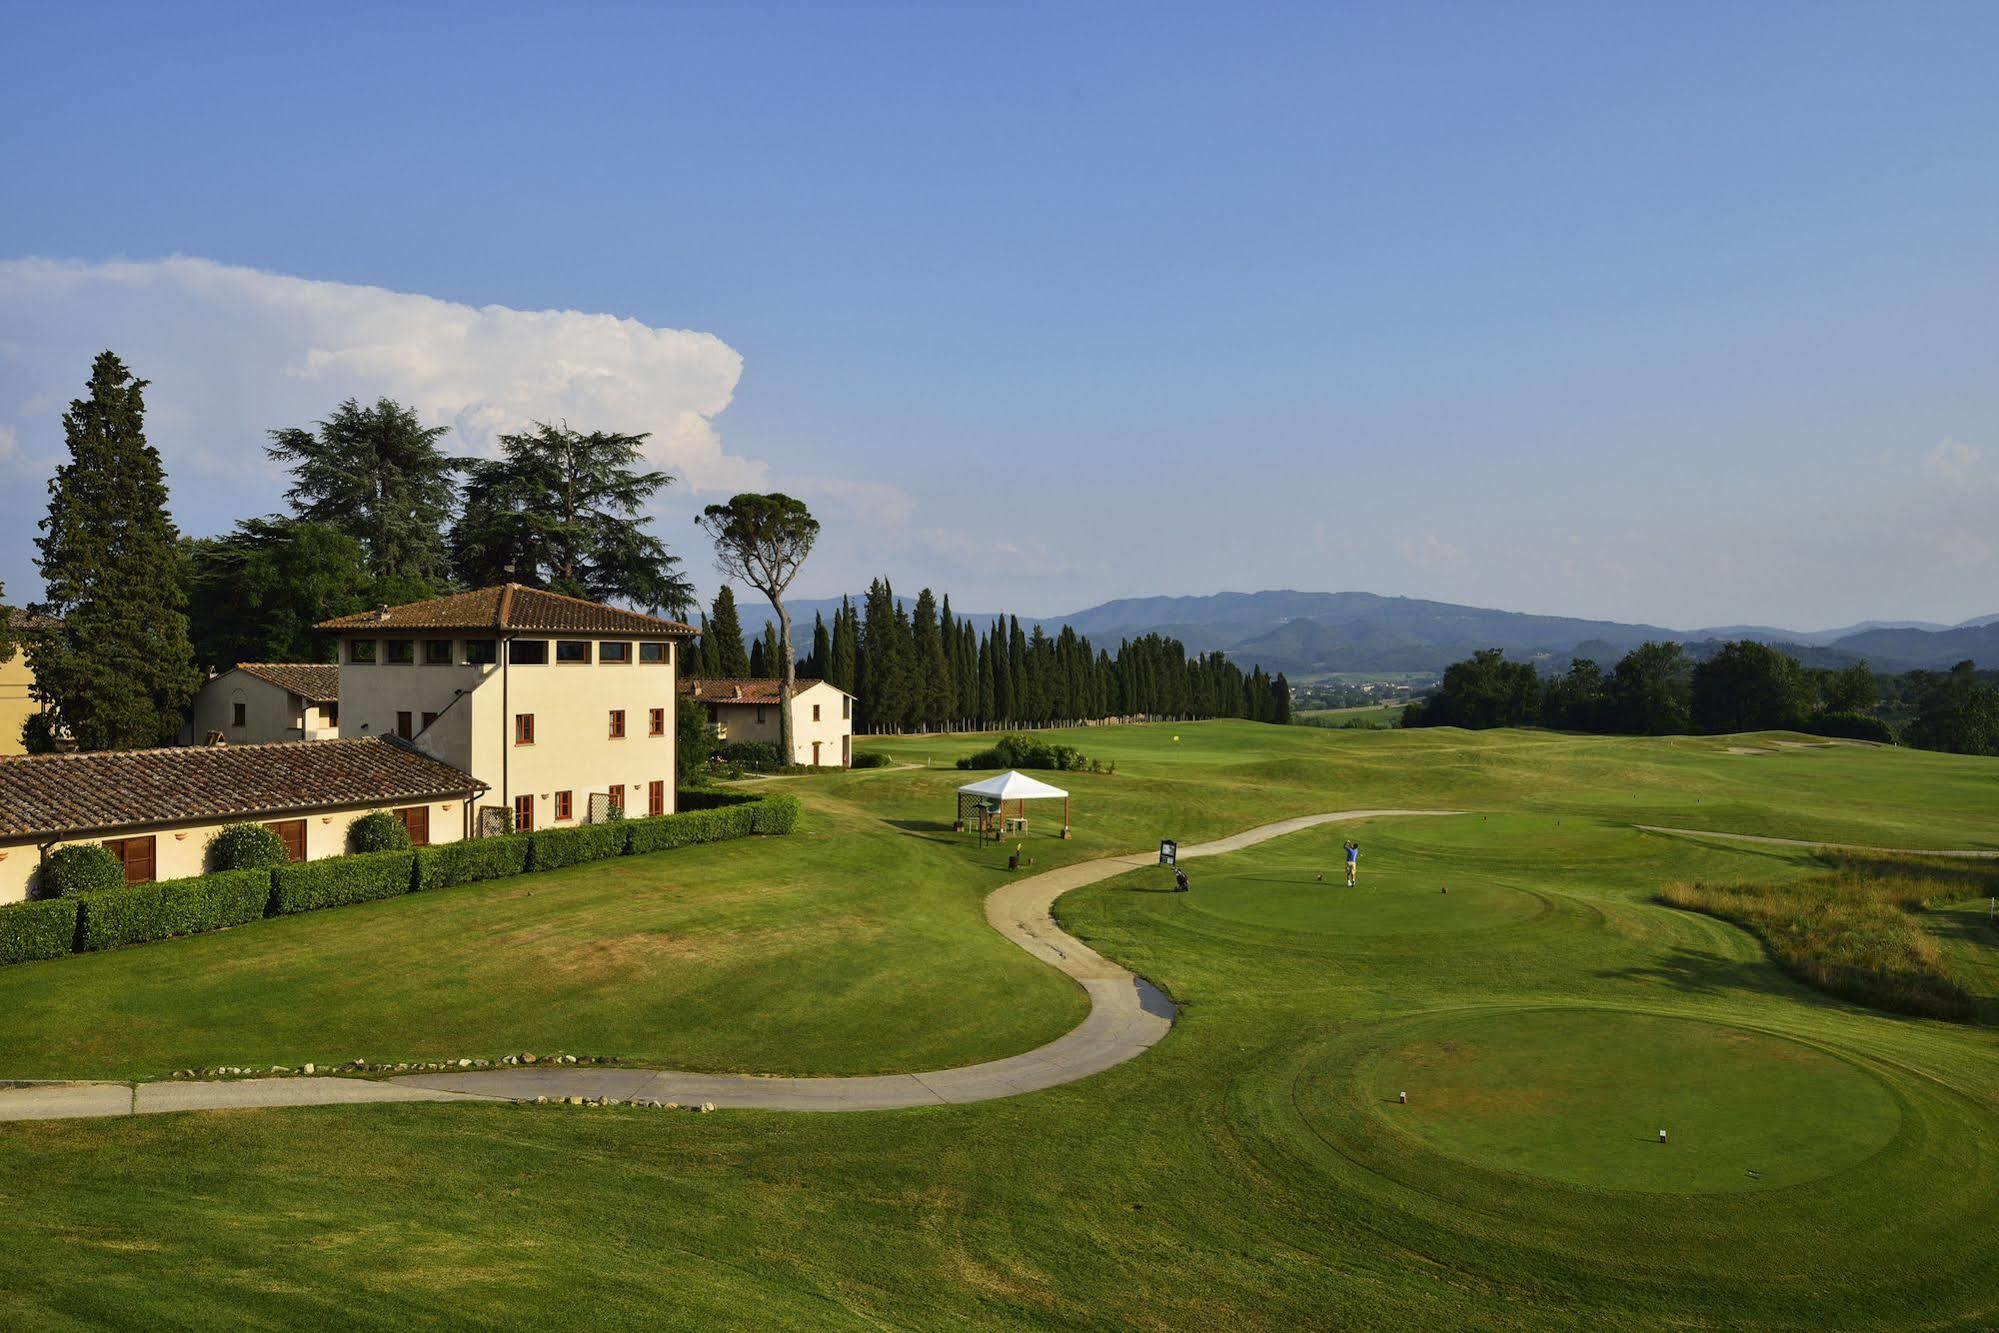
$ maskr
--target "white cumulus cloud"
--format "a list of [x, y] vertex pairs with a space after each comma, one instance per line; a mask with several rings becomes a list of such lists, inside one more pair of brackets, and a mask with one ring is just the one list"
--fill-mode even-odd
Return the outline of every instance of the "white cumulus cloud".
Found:
[[1923, 464], [1924, 471], [1931, 477], [1953, 482], [1966, 480], [1976, 472], [1983, 458], [1983, 451], [1976, 446], [1947, 438], [1940, 442], [1926, 454]]
[[732, 400], [742, 369], [742, 356], [713, 334], [652, 326], [607, 314], [467, 305], [412, 293], [283, 275], [177, 256], [157, 261], [88, 263], [28, 259], [0, 262], [0, 430], [11, 431], [21, 452], [45, 457], [59, 452], [61, 406], [81, 392], [92, 355], [108, 347], [148, 381], [149, 437], [182, 483], [191, 473], [221, 479], [225, 486], [271, 475], [262, 457], [266, 430], [316, 421], [344, 398], [393, 397], [458, 434], [447, 446], [468, 452], [489, 452], [496, 434], [538, 420], [568, 420], [572, 426], [652, 432], [648, 453], [698, 491], [728, 491], [761, 485], [766, 466], [725, 452], [713, 422]]

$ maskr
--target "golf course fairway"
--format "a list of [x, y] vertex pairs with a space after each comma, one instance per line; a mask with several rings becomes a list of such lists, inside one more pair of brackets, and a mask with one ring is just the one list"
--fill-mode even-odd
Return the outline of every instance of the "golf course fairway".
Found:
[[[158, 1078], [189, 1065], [415, 1060], [561, 1051], [706, 1072], [897, 1073], [1008, 1057], [1071, 1029], [1085, 1008], [1075, 984], [993, 932], [982, 907], [1017, 853], [1039, 870], [1344, 808], [1455, 810], [1461, 814], [1323, 826], [1189, 864], [1189, 894], [1151, 865], [1073, 890], [1054, 904], [1061, 928], [1172, 996], [1177, 1023], [1145, 1054], [1073, 1084], [991, 1102], [837, 1116], [490, 1104], [338, 1106], [0, 1125], [0, 1188], [13, 1234], [0, 1268], [16, 1321], [33, 1327], [574, 1322], [845, 1327], [1976, 1328], [1999, 1322], [1999, 1031], [1879, 1012], [1793, 980], [1744, 929], [1656, 900], [1669, 881], [1794, 882], [1824, 871], [1813, 842], [1942, 849], [1999, 848], [1999, 762], [1875, 747], [1461, 731], [1376, 732], [1224, 722], [1085, 729], [1056, 735], [1116, 772], [1047, 774], [1073, 793], [1075, 837], [1045, 827], [996, 848], [952, 833], [953, 791], [980, 737], [869, 738], [897, 766], [781, 780], [805, 805], [798, 832], [408, 896], [117, 951], [0, 969], [0, 1076]], [[1967, 901], [1924, 916], [1970, 987], [1990, 986], [1993, 934]], [[1801, 839], [1806, 846], [1735, 844], [1646, 832], [1639, 825]], [[1346, 890], [1337, 855], [1348, 836], [1362, 844], [1360, 887]]]

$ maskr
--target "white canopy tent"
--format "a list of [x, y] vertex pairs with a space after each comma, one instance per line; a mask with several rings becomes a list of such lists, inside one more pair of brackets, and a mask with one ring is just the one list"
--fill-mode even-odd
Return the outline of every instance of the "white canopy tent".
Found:
[[995, 802], [1002, 811], [1006, 801], [1022, 802], [1029, 799], [1046, 799], [1059, 798], [1064, 801], [1063, 831], [1066, 838], [1069, 825], [1069, 792], [1015, 771], [1011, 770], [996, 777], [962, 785], [958, 789], [962, 811], [964, 798]]

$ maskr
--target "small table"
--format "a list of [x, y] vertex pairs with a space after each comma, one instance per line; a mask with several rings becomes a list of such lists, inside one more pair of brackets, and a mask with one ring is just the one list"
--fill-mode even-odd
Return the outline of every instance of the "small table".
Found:
[[1005, 821], [1005, 831], [1010, 832], [1026, 832], [1028, 828], [1028, 817], [1021, 815], [1007, 817]]

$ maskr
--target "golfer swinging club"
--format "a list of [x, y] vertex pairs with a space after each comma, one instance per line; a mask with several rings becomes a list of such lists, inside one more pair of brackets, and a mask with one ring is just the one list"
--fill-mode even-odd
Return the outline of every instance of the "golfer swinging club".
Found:
[[1347, 880], [1348, 887], [1356, 887], [1357, 879], [1358, 862], [1360, 851], [1358, 843], [1349, 839], [1344, 845]]

